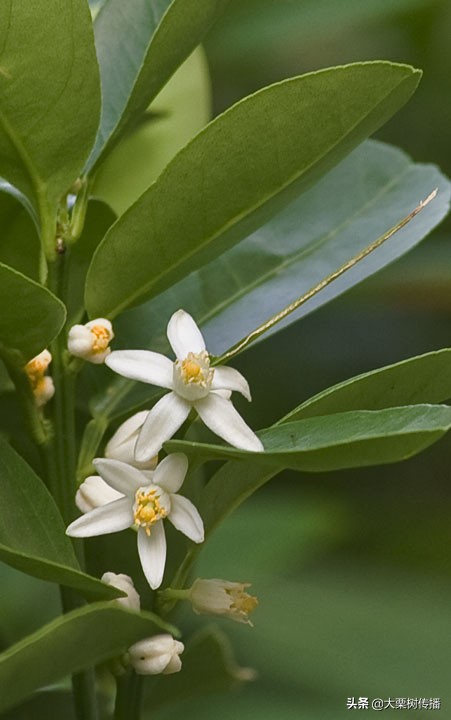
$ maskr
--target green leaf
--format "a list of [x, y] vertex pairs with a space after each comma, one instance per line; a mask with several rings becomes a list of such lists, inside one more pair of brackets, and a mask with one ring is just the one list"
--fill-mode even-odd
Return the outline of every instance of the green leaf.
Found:
[[[121, 316], [115, 323], [116, 337], [123, 348], [143, 347], [143, 328], [149, 328], [149, 349], [164, 353], [171, 353], [166, 337], [166, 325], [172, 313], [182, 307], [191, 313], [201, 328], [210, 353], [219, 354], [359, 252], [407, 214], [436, 186], [440, 193], [410, 223], [376, 251], [286, 319], [282, 327], [314, 310], [409, 250], [441, 220], [449, 207], [450, 184], [434, 166], [415, 164], [400, 150], [378, 142], [367, 141], [314, 186], [250, 237], [157, 297]], [[107, 403], [109, 415], [122, 415], [153, 399], [158, 391], [143, 383], [134, 383], [116, 378], [111, 382]], [[103, 392], [91, 403], [95, 412], [104, 403], [107, 395]], [[416, 402], [440, 402], [446, 398], [425, 397]], [[337, 407], [334, 412], [355, 408]], [[396, 405], [409, 404], [401, 399]]]
[[89, 8], [85, 0], [56, 0], [50, 5], [42, 0], [30, 0], [24, 3], [5, 0], [0, 5], [0, 30], [2, 107], [0, 111], [0, 173], [27, 196], [32, 203], [43, 211], [49, 206], [53, 208], [80, 173], [95, 139], [100, 111], [100, 88]]
[[157, 0], [135, 0], [127, 5], [125, 14], [123, 0], [108, 0], [101, 9], [95, 20], [95, 39], [100, 68], [103, 99], [101, 122], [95, 146], [88, 163], [88, 168], [92, 168], [103, 154], [107, 154], [138, 119], [175, 71], [196, 47], [227, 4], [228, 0]]
[[6, 190], [6, 184], [0, 183], [0, 225], [2, 232], [0, 236], [0, 262], [12, 267], [30, 278], [39, 282], [45, 278], [45, 262], [43, 257], [36, 226], [29, 212], [19, 198], [19, 194], [11, 193]]
[[248, 669], [239, 667], [235, 659], [232, 646], [226, 634], [212, 626], [203, 629], [190, 638], [183, 653], [183, 671], [174, 675], [169, 684], [163, 677], [156, 679], [158, 684], [148, 683], [144, 697], [144, 707], [151, 704], [153, 711], [173, 703], [175, 698], [179, 702], [196, 699], [215, 693], [235, 690], [244, 682], [253, 679]]
[[131, 645], [144, 637], [153, 635], [161, 630], [177, 635], [177, 631], [150, 613], [133, 613], [111, 603], [97, 603], [69, 613], [55, 620], [11, 647], [0, 655], [0, 683], [2, 690], [0, 697], [0, 712], [12, 707], [40, 687], [56, 682], [64, 676], [123, 653]]
[[87, 278], [86, 306], [90, 315], [113, 317], [125, 309], [155, 295], [245, 237], [337, 163], [359, 143], [384, 123], [412, 94], [419, 79], [419, 72], [410, 67], [383, 62], [370, 62], [328, 69], [275, 84], [238, 103], [211, 123], [175, 156], [157, 180], [110, 230], [96, 252]]
[[421, 403], [441, 403], [451, 398], [451, 349], [444, 349], [411, 358], [379, 369], [362, 374], [328, 388], [307, 400], [279, 421], [277, 425], [306, 418], [331, 414], [344, 411], [365, 410], [375, 410], [402, 405], [413, 405]]
[[196, 460], [221, 459], [234, 458], [253, 463], [313, 472], [318, 472], [396, 462], [411, 457], [438, 440], [451, 428], [451, 408], [443, 405], [414, 405], [406, 407], [398, 407], [372, 411], [362, 410], [339, 413], [285, 423], [259, 432], [266, 452], [256, 453], [237, 449], [232, 447], [173, 440], [164, 444], [169, 451], [181, 451]]
[[65, 308], [62, 302], [52, 294], [46, 288], [9, 267], [0, 263], [0, 304], [3, 309], [0, 315], [0, 352], [13, 350], [19, 353], [18, 361], [25, 363], [29, 359], [47, 347], [60, 330], [65, 320]]
[[73, 701], [72, 694], [68, 691], [44, 691], [37, 693], [30, 700], [11, 710], [2, 716], [2, 720], [34, 720], [49, 720], [49, 718], [64, 718], [64, 720], [76, 720], [73, 708]]
[[211, 90], [207, 62], [202, 48], [198, 47], [176, 72], [152, 103], [150, 111], [146, 112], [135, 129], [120, 142], [102, 163], [96, 173], [92, 193], [105, 201], [120, 215], [124, 213], [150, 185], [179, 150], [200, 130], [204, 127], [211, 117]]
[[118, 596], [117, 591], [98, 580], [81, 572], [69, 538], [65, 534], [65, 527], [54, 500], [39, 478], [18, 454], [0, 437], [0, 505], [3, 509], [0, 522], [0, 559], [13, 567], [36, 577], [76, 588], [86, 597], [96, 599], [111, 599]]

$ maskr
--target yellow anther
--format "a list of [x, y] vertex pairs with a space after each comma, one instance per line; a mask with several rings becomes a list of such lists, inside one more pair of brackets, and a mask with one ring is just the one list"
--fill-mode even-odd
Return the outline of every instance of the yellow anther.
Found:
[[192, 379], [194, 380], [198, 378], [202, 371], [200, 365], [192, 360], [186, 358], [182, 363], [182, 373], [184, 377], [188, 381]]
[[90, 328], [91, 333], [96, 337], [92, 345], [93, 352], [103, 352], [108, 346], [111, 338], [111, 334], [108, 329], [101, 325], [95, 325]]
[[150, 536], [150, 530], [151, 526], [161, 519], [164, 519], [167, 515], [167, 511], [160, 503], [159, 498], [157, 495], [157, 489], [145, 491], [138, 490], [136, 494], [136, 501], [134, 511], [134, 522], [136, 526], [144, 527], [146, 534]]

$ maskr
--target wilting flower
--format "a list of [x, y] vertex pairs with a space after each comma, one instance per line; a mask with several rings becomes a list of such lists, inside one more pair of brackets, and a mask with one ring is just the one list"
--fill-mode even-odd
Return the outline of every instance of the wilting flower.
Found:
[[193, 541], [197, 543], [203, 542], [204, 536], [203, 522], [196, 508], [188, 499], [177, 494], [184, 481], [188, 466], [187, 457], [179, 452], [167, 456], [157, 467], [153, 473], [149, 472], [144, 473], [136, 468], [117, 460], [99, 459], [94, 460], [94, 465], [105, 482], [122, 495], [122, 497], [87, 513], [70, 524], [65, 533], [73, 537], [87, 537], [117, 532], [133, 526], [137, 527], [138, 551], [145, 576], [153, 590], [159, 587], [163, 577], [166, 555], [166, 539], [162, 520], [167, 517], [175, 527]]
[[134, 668], [135, 672], [142, 675], [171, 674], [180, 671], [182, 665], [180, 655], [184, 649], [183, 643], [173, 639], [171, 635], [167, 634], [161, 634], [139, 641], [130, 647], [127, 654], [127, 659], [130, 665]]
[[238, 370], [228, 367], [212, 367], [202, 334], [192, 317], [183, 310], [178, 310], [170, 319], [167, 330], [167, 336], [177, 359], [173, 361], [158, 353], [142, 350], [113, 351], [104, 361], [111, 369], [123, 376], [169, 389], [169, 393], [159, 400], [149, 413], [144, 423], [135, 448], [135, 459], [141, 462], [153, 457], [181, 426], [193, 407], [207, 426], [215, 433], [235, 447], [252, 451], [263, 451], [262, 443], [237, 412], [228, 398], [224, 396], [224, 391], [239, 391], [246, 399], [251, 400], [248, 383]]
[[199, 614], [207, 614], [222, 615], [238, 622], [253, 626], [248, 616], [258, 604], [258, 599], [246, 593], [246, 588], [250, 587], [250, 583], [240, 583], [219, 579], [206, 579], [198, 578], [193, 584], [189, 592], [189, 597], [194, 611]]
[[158, 461], [157, 455], [143, 462], [139, 462], [135, 460], [135, 447], [141, 428], [147, 417], [149, 411], [143, 411], [137, 413], [122, 424], [108, 442], [105, 449], [105, 457], [112, 459], [120, 460], [143, 470], [154, 470]]
[[78, 488], [75, 498], [75, 504], [82, 513], [87, 513], [98, 507], [105, 505], [124, 496], [123, 494], [116, 491], [99, 476], [88, 476]]
[[140, 609], [140, 597], [134, 586], [132, 579], [128, 575], [122, 574], [118, 574], [111, 572], [106, 572], [101, 576], [101, 581], [108, 585], [110, 585], [126, 593], [128, 597], [117, 598], [111, 601], [128, 609], [139, 611]]
[[28, 377], [33, 393], [36, 404], [39, 408], [47, 403], [53, 397], [55, 390], [54, 384], [52, 378], [44, 374], [52, 360], [52, 356], [50, 352], [45, 349], [26, 364], [24, 370]]
[[106, 357], [111, 351], [109, 344], [114, 337], [111, 321], [104, 318], [97, 318], [83, 325], [78, 324], [71, 327], [68, 334], [68, 352], [75, 356], [95, 364], [100, 364], [104, 362]]

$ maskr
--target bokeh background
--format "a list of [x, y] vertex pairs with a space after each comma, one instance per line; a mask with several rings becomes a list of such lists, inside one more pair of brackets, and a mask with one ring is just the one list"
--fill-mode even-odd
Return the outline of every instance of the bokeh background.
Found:
[[[284, 473], [253, 497], [218, 531], [201, 555], [198, 575], [248, 581], [259, 598], [253, 629], [225, 621], [217, 623], [219, 642], [230, 643], [232, 656], [216, 682], [209, 675], [210, 658], [196, 658], [205, 681], [179, 688], [185, 699], [175, 704], [169, 677], [150, 687], [146, 718], [193, 720], [299, 720], [340, 720], [358, 712], [376, 715], [372, 710], [346, 710], [347, 698], [441, 698], [442, 710], [385, 710], [382, 717], [421, 720], [430, 717], [451, 717], [451, 496], [450, 485], [451, 439], [447, 437], [418, 457], [401, 464], [327, 474]], [[416, 161], [435, 163], [451, 175], [451, 3], [447, 0], [232, 0], [223, 18], [204, 43], [211, 77], [212, 107], [215, 115], [244, 96], [274, 81], [324, 67], [362, 60], [385, 59], [409, 63], [425, 70], [420, 88], [409, 103], [376, 137], [404, 148]], [[244, 410], [251, 426], [267, 426], [315, 392], [355, 374], [451, 344], [451, 220], [447, 220], [418, 249], [354, 290], [242, 355], [235, 364], [250, 381], [254, 402]], [[58, 611], [56, 589], [2, 566], [0, 592], [0, 641], [5, 645], [33, 630]], [[171, 128], [174, 149], [201, 123], [209, 97], [204, 83], [197, 117]], [[198, 61], [193, 60], [184, 81], [189, 94], [198, 81]], [[98, 182], [98, 194], [108, 196], [109, 175], [114, 172], [114, 159]], [[205, 624], [186, 612], [178, 620], [193, 633]], [[152, 162], [160, 168], [169, 158], [155, 150]], [[141, 142], [138, 135], [124, 151], [129, 158]], [[123, 203], [124, 188], [114, 202]]]

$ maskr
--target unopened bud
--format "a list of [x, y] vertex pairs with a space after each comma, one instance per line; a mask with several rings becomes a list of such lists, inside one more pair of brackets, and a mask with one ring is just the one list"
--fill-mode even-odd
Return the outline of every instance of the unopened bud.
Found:
[[147, 461], [141, 462], [135, 461], [135, 446], [141, 429], [150, 411], [142, 411], [135, 414], [121, 425], [119, 427], [107, 444], [105, 450], [105, 457], [111, 459], [119, 460], [142, 470], [154, 470], [158, 461], [158, 454]]
[[81, 484], [76, 492], [75, 502], [77, 506], [82, 513], [86, 513], [96, 508], [107, 504], [124, 496], [109, 485], [99, 476], [89, 476]]
[[111, 321], [104, 318], [98, 318], [83, 325], [75, 325], [70, 328], [68, 335], [68, 351], [73, 355], [87, 361], [95, 364], [99, 364], [103, 363], [106, 357], [111, 351], [109, 344], [114, 337]]
[[116, 574], [112, 572], [107, 572], [102, 575], [101, 581], [108, 585], [110, 585], [128, 594], [127, 597], [121, 598], [116, 598], [113, 602], [118, 604], [128, 609], [139, 611], [140, 609], [140, 597], [134, 586], [132, 579], [128, 576], [124, 574]]
[[145, 675], [170, 674], [180, 671], [182, 665], [180, 655], [184, 649], [183, 643], [173, 639], [171, 635], [167, 634], [163, 634], [142, 640], [136, 643], [129, 648], [127, 656], [129, 662], [137, 674]]

